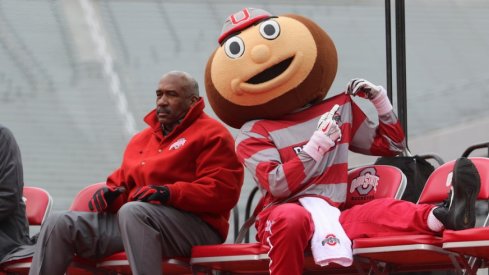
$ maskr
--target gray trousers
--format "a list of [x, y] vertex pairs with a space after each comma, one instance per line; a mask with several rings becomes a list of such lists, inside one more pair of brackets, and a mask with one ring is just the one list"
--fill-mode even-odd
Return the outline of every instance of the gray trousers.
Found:
[[105, 213], [76, 212], [70, 211], [52, 213], [42, 226], [29, 274], [61, 275], [66, 271], [72, 259], [74, 254], [86, 258], [95, 259], [107, 256], [125, 249], [133, 274], [163, 274], [161, 263], [163, 257], [190, 256], [192, 246], [197, 245], [222, 243], [222, 239], [214, 230], [195, 215], [170, 207], [140, 202], [130, 202], [121, 207], [117, 215]]

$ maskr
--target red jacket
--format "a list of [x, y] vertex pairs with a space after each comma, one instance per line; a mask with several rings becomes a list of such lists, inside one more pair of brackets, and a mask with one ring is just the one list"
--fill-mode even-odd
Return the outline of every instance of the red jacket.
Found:
[[229, 225], [230, 210], [235, 206], [238, 200], [243, 181], [243, 167], [239, 162], [234, 150], [234, 139], [226, 128], [220, 123], [203, 112], [204, 103], [201, 98], [189, 111], [180, 124], [176, 126], [170, 134], [163, 136], [161, 126], [156, 117], [156, 110], [151, 111], [144, 120], [150, 126], [137, 134], [131, 139], [125, 151], [121, 167], [112, 173], [107, 180], [107, 185], [111, 187], [125, 186], [128, 193], [126, 198], [131, 196], [139, 186], [150, 185], [167, 185], [170, 191], [170, 198], [167, 205], [195, 214], [211, 226], [222, 236], [223, 240], [227, 237]]

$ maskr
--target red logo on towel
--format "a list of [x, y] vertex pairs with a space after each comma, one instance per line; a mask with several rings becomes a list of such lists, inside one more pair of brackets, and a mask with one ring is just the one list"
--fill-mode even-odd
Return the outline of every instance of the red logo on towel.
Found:
[[331, 246], [335, 246], [335, 245], [340, 243], [340, 240], [333, 234], [327, 234], [325, 238], [321, 243], [324, 247], [325, 244], [327, 244]]

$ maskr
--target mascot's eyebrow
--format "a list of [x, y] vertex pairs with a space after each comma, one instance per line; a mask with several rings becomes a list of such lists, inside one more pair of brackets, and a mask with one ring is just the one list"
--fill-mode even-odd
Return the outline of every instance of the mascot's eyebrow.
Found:
[[242, 31], [238, 31], [234, 32], [230, 34], [224, 39], [223, 40], [220, 44], [220, 46], [223, 46], [224, 45], [226, 41], [235, 36], [240, 34], [241, 32]]
[[264, 18], [253, 23], [252, 25], [255, 26], [263, 22], [273, 18], [278, 18], [278, 16], [269, 16], [271, 17]]

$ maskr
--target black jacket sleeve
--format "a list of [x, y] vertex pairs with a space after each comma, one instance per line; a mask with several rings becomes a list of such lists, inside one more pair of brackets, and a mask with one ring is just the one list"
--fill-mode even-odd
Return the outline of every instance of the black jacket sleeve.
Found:
[[19, 204], [20, 197], [22, 196], [23, 180], [23, 172], [21, 156], [19, 147], [13, 135], [10, 130], [0, 125], [0, 223], [15, 211]]

